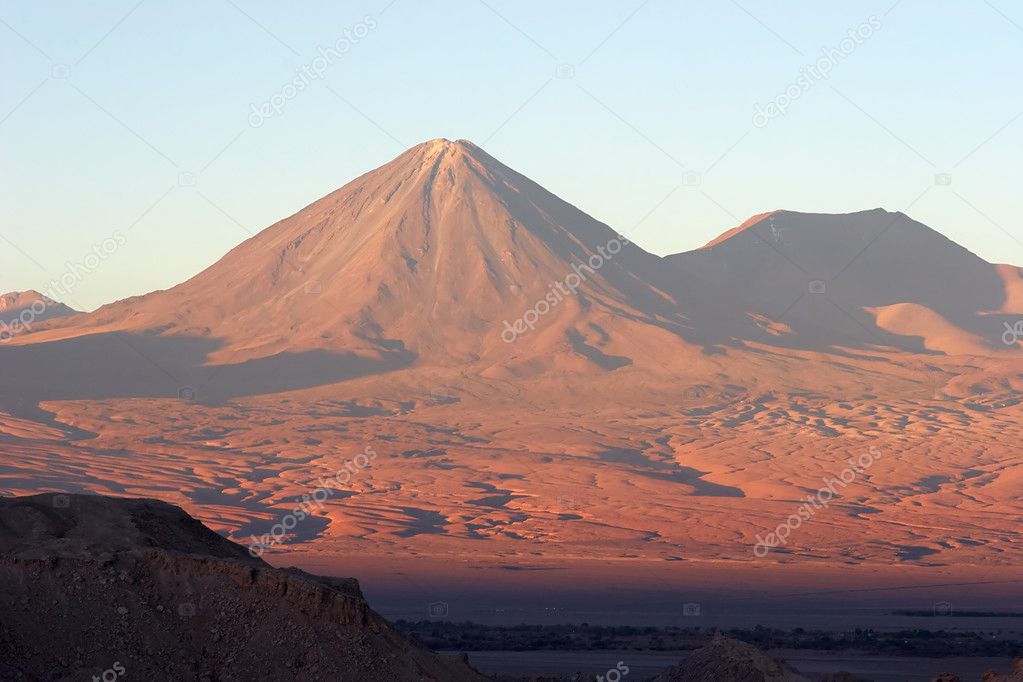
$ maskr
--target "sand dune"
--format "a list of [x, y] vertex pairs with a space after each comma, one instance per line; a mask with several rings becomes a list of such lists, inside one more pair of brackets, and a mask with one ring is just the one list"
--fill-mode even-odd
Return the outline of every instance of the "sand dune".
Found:
[[[1003, 443], [1018, 435], [1020, 393], [1005, 389], [956, 397], [921, 386], [916, 394], [833, 397], [775, 393], [730, 395], [711, 392], [701, 398], [686, 398], [670, 386], [649, 382], [623, 405], [620, 392], [597, 401], [598, 382], [569, 385], [575, 398], [551, 395], [553, 384], [525, 392], [501, 383], [476, 384], [447, 403], [413, 392], [394, 375], [389, 387], [373, 376], [347, 383], [343, 401], [325, 389], [234, 401], [216, 406], [152, 399], [44, 402], [56, 421], [33, 430], [24, 420], [6, 419], [0, 437], [6, 460], [0, 470], [0, 489], [13, 494], [43, 488], [162, 498], [179, 504], [240, 543], [267, 531], [368, 445], [379, 454], [266, 556], [284, 562], [289, 552], [312, 552], [321, 557], [459, 558], [469, 549], [481, 565], [531, 560], [570, 564], [598, 552], [631, 563], [659, 561], [828, 564], [836, 559], [869, 572], [898, 561], [971, 574], [1023, 562], [1017, 536], [1023, 461]], [[883, 456], [766, 558], [754, 557], [757, 537], [770, 533], [855, 456], [877, 446]]]
[[926, 350], [939, 352], [951, 355], [985, 355], [991, 352], [992, 344], [987, 343], [984, 339], [956, 326], [931, 309], [919, 304], [906, 302], [876, 308], [864, 307], [866, 311], [874, 316], [874, 323], [881, 329], [905, 337], [919, 337]]

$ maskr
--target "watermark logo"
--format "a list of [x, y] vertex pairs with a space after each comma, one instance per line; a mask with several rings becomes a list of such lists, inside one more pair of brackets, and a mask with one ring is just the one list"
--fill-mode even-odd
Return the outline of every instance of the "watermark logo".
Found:
[[801, 527], [804, 522], [811, 520], [818, 510], [822, 508], [827, 509], [830, 503], [838, 494], [836, 487], [840, 485], [844, 489], [876, 462], [883, 455], [876, 446], [871, 446], [868, 451], [856, 457], [851, 457], [847, 462], [848, 466], [835, 478], [824, 477], [823, 481], [825, 486], [819, 489], [815, 495], [807, 496], [805, 503], [799, 506], [795, 513], [791, 515], [772, 532], [763, 539], [759, 533], [756, 537], [757, 543], [753, 551], [756, 557], [763, 558], [774, 548], [786, 545], [791, 533]]
[[115, 661], [110, 668], [102, 672], [101, 674], [92, 676], [93, 682], [113, 682], [122, 676], [126, 674], [126, 668], [119, 661]]
[[550, 284], [548, 293], [540, 299], [518, 319], [512, 323], [507, 320], [503, 321], [504, 327], [500, 336], [505, 343], [513, 343], [522, 335], [535, 329], [539, 319], [547, 314], [571, 295], [576, 295], [582, 284], [587, 281], [587, 275], [592, 276], [617, 254], [621, 252], [622, 248], [630, 243], [624, 236], [619, 235], [597, 248], [597, 253], [592, 254], [585, 263], [577, 263], [572, 266], [572, 271], [561, 280]]
[[449, 607], [446, 602], [439, 601], [428, 604], [428, 614], [430, 618], [447, 618], [449, 614]]
[[618, 661], [615, 667], [610, 669], [603, 675], [597, 675], [595, 679], [599, 682], [619, 682], [621, 679], [629, 674], [630, 668], [624, 664], [624, 661]]
[[581, 506], [578, 501], [573, 498], [566, 496], [559, 496], [556, 501], [557, 509], [566, 509], [575, 510], [580, 509]]
[[317, 55], [307, 64], [298, 69], [294, 78], [283, 85], [279, 91], [260, 104], [251, 104], [248, 122], [251, 127], [259, 129], [268, 119], [282, 114], [288, 102], [294, 99], [315, 81], [321, 79], [329, 68], [339, 61], [373, 30], [379, 25], [372, 15], [365, 15], [362, 21], [343, 31], [343, 35], [330, 46], [317, 48]]
[[258, 537], [254, 535], [250, 536], [249, 554], [254, 558], [259, 558], [268, 549], [283, 541], [286, 535], [301, 522], [323, 507], [325, 502], [336, 493], [339, 488], [347, 485], [355, 474], [369, 466], [370, 462], [376, 458], [378, 454], [368, 445], [364, 451], [345, 463], [341, 470], [337, 471], [331, 479], [322, 478], [317, 482], [318, 486], [312, 493], [303, 495], [301, 503], [270, 528], [270, 532]]
[[0, 342], [6, 342], [11, 340], [19, 331], [25, 332], [30, 331], [32, 325], [38, 317], [44, 314], [48, 308], [56, 304], [56, 302], [44, 296], [43, 298], [32, 302], [29, 306], [20, 311], [19, 315], [8, 323], [6, 320], [0, 320]]
[[53, 280], [41, 291], [43, 299], [35, 301], [12, 320], [0, 320], [0, 343], [9, 342], [14, 336], [31, 331], [32, 325], [51, 307], [57, 305], [57, 301], [62, 298], [66, 299], [80, 282], [97, 269], [122, 246], [127, 243], [127, 238], [119, 231], [115, 231], [112, 236], [93, 246], [93, 250], [77, 262], [68, 261], [65, 265], [66, 271], [58, 280]]
[[691, 386], [686, 388], [683, 394], [685, 400], [690, 401], [705, 399], [709, 394], [708, 387], [697, 385], [695, 386]]
[[1002, 343], [1008, 346], [1014, 346], [1018, 344], [1023, 337], [1023, 319], [1017, 321], [1012, 325], [1008, 322], [1003, 322], [1005, 330], [1002, 335]]
[[765, 105], [756, 103], [752, 121], [755, 128], [764, 128], [772, 119], [785, 115], [794, 101], [814, 87], [818, 82], [828, 79], [832, 70], [882, 27], [880, 19], [873, 15], [854, 29], [849, 29], [846, 37], [840, 40], [837, 46], [822, 48], [820, 57], [812, 64], [804, 66], [800, 69], [798, 78]]
[[430, 394], [433, 401], [440, 404], [448, 404], [458, 402], [459, 400], [454, 394], [447, 389], [440, 387], [431, 390]]
[[572, 79], [575, 75], [575, 67], [571, 64], [560, 64], [556, 66], [555, 74], [558, 79]]

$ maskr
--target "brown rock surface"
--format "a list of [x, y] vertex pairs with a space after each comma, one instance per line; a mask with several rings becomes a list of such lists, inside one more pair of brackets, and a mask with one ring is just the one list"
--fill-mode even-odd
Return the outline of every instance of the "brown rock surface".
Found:
[[[14, 326], [13, 333], [20, 333], [26, 330], [20, 326], [26, 323], [30, 326], [35, 322], [40, 322], [47, 319], [74, 315], [78, 312], [63, 303], [53, 300], [35, 290], [17, 291], [0, 294], [0, 324]], [[0, 331], [5, 329], [0, 325]]]
[[809, 682], [809, 678], [800, 675], [796, 669], [782, 661], [773, 658], [753, 645], [718, 634], [710, 644], [694, 652], [679, 664], [662, 672], [652, 682]]
[[317, 577], [295, 569], [275, 569], [212, 531], [176, 507], [159, 501], [91, 496], [45, 494], [0, 501], [0, 680], [50, 680], [83, 679], [122, 667], [131, 680], [327, 680], [350, 679], [389, 681], [467, 681], [484, 679], [459, 661], [444, 659], [412, 644], [369, 608], [355, 580]]
[[1012, 672], [1008, 675], [1003, 675], [993, 672], [988, 672], [983, 675], [982, 682], [1023, 682], [1023, 657], [1019, 657], [1013, 660]]

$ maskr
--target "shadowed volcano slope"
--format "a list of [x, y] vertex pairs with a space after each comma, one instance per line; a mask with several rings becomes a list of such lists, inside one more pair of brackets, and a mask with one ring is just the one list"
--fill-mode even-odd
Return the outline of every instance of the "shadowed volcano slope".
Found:
[[792, 335], [777, 342], [822, 350], [832, 346], [890, 345], [908, 351], [989, 355], [1016, 349], [1001, 342], [1006, 323], [1013, 323], [1023, 311], [1023, 284], [1018, 267], [990, 264], [932, 229], [902, 214], [878, 209], [842, 215], [814, 214], [780, 211], [762, 214], [727, 232], [700, 249], [665, 257], [682, 272], [741, 295], [751, 309], [788, 327]]

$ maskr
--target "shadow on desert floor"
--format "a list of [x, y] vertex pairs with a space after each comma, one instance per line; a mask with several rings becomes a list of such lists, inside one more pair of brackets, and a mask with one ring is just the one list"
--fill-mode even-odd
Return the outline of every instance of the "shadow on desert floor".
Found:
[[121, 398], [181, 398], [211, 403], [242, 397], [310, 388], [400, 369], [414, 362], [415, 355], [407, 351], [384, 351], [373, 357], [316, 350], [282, 353], [264, 358], [226, 365], [205, 365], [206, 358], [221, 345], [214, 339], [180, 336], [154, 336], [112, 332], [23, 346], [0, 347], [0, 397], [5, 401], [29, 405], [46, 400], [95, 400]]

